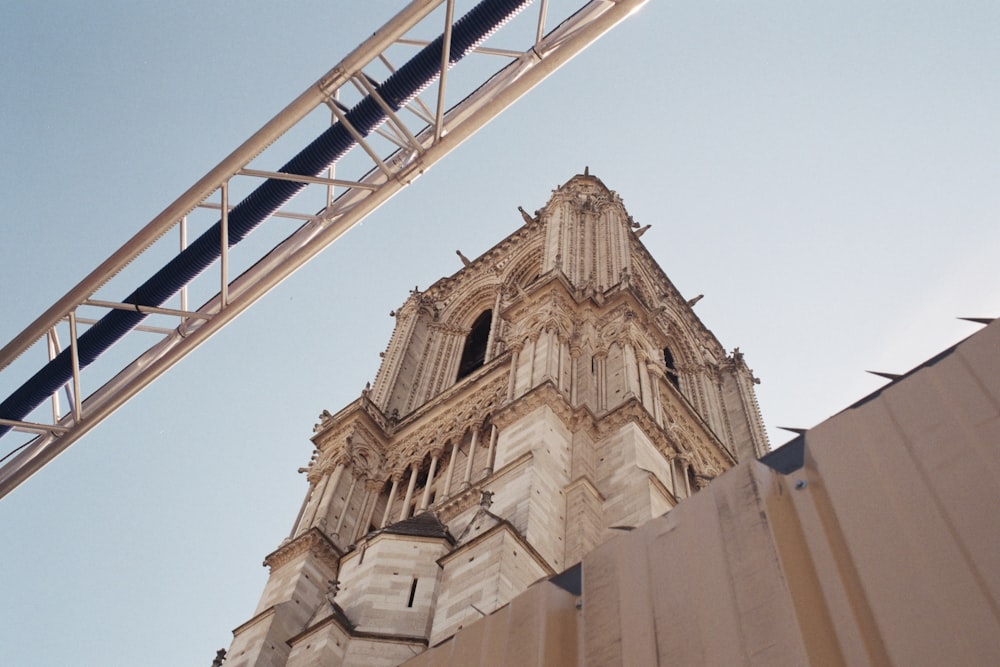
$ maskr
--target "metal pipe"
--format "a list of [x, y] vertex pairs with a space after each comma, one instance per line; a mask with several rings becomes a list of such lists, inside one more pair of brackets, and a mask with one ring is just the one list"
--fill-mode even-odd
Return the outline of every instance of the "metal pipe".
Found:
[[228, 304], [228, 259], [229, 237], [229, 214], [228, 181], [224, 181], [220, 189], [221, 193], [220, 245], [220, 264], [221, 284], [220, 293], [221, 308], [226, 308]]
[[[187, 214], [181, 218], [179, 225], [180, 246], [179, 251], [183, 252], [187, 246]], [[180, 297], [180, 309], [185, 312], [188, 308], [188, 286], [186, 285], [181, 288]]]
[[287, 106], [246, 141], [172, 203], [58, 301], [0, 350], [0, 370], [5, 368], [45, 333], [65, 317], [67, 312], [95, 292], [170, 229], [182, 217], [211, 195], [222, 183], [273, 143], [326, 99], [330, 91], [339, 88], [355, 72], [398, 40], [417, 23], [431, 13], [443, 0], [414, 0]]
[[[225, 266], [226, 249], [240, 241], [306, 186], [302, 183], [271, 179], [264, 182], [230, 212], [225, 202], [228, 190], [225, 179], [222, 184], [224, 201], [222, 219], [123, 300], [129, 303], [160, 306], [183, 286], [206, 269], [221, 255]], [[319, 176], [358, 142], [385, 121], [386, 115], [369, 95], [341, 117], [342, 122], [330, 127], [278, 171], [286, 173]], [[455, 63], [527, 4], [531, 0], [484, 0], [456, 22], [448, 62]], [[397, 109], [428, 86], [440, 73], [438, 58], [443, 37], [439, 37], [378, 86], [380, 96]], [[58, 357], [44, 367], [0, 404], [0, 416], [21, 420], [67, 379], [66, 359]], [[145, 318], [144, 314], [113, 311], [91, 328], [80, 341], [79, 367], [86, 367]], [[228, 304], [228, 282], [224, 277], [220, 309]], [[0, 427], [1, 437], [9, 428]], [[218, 242], [220, 235], [224, 240], [221, 249]]]
[[[533, 51], [541, 60], [517, 60], [495, 75], [445, 115], [448, 134], [435, 144], [421, 138], [427, 148], [391, 181], [381, 182], [381, 172], [365, 176], [364, 182], [379, 185], [374, 195], [350, 190], [338, 200], [338, 209], [302, 227], [231, 284], [231, 299], [239, 298], [241, 306], [215, 315], [211, 321], [189, 323], [178, 334], [160, 342], [87, 398], [88, 419], [57, 438], [50, 434], [39, 436], [0, 469], [0, 497], [4, 496], [75, 442], [225, 325], [398, 192], [591, 43], [643, 5], [648, 0], [621, 0], [615, 3], [594, 0], [546, 36]], [[56, 312], [56, 321], [66, 315], [59, 303], [0, 351], [0, 367], [6, 365], [36, 339], [30, 329], [40, 327], [43, 336], [48, 315]], [[348, 78], [349, 66], [343, 71], [333, 70], [328, 81], [320, 80], [334, 89]], [[230, 159], [277, 126], [278, 116], [226, 160]], [[296, 104], [302, 105], [312, 91], [319, 94], [318, 104], [325, 100], [326, 89], [311, 89], [281, 113], [291, 113]], [[75, 294], [89, 295], [84, 281], [61, 301], [72, 304]], [[165, 230], [176, 220], [169, 208], [143, 231], [148, 231], [160, 217], [166, 219]], [[124, 247], [89, 277], [94, 278], [124, 251]], [[215, 181], [204, 196], [219, 186]], [[377, 57], [393, 69], [381, 53]], [[185, 196], [197, 191], [195, 185]], [[210, 302], [202, 310], [214, 308]], [[210, 181], [208, 175], [198, 183]], [[280, 217], [294, 217], [280, 212]], [[121, 266], [132, 260], [130, 255]]]
[[454, 0], [447, 0], [445, 28], [442, 47], [440, 69], [441, 73], [438, 82], [438, 92], [434, 128], [434, 142], [439, 141], [442, 135], [442, 123], [444, 112], [445, 96], [447, 80], [447, 71], [450, 58], [450, 51], [454, 10]]
[[[158, 307], [152, 307], [133, 304], [91, 299], [87, 299], [81, 304], [84, 305], [122, 310], [147, 314], [159, 314], [177, 316], [183, 318], [193, 318], [205, 320], [211, 319], [211, 315], [195, 312]], [[96, 324], [100, 320], [86, 320], [78, 317], [77, 322], [86, 322]]]
[[76, 423], [82, 421], [81, 389], [80, 382], [80, 368], [78, 335], [75, 309], [69, 312], [70, 344], [70, 354], [72, 373], [72, 382], [74, 398], [72, 408], [73, 418]]

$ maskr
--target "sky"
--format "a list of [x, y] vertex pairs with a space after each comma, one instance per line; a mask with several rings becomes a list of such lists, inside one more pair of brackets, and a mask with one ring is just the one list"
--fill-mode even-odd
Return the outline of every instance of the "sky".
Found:
[[[637, 222], [653, 226], [641, 239], [685, 297], [704, 294], [695, 311], [729, 351], [738, 346], [761, 381], [757, 396], [774, 447], [791, 438], [777, 426], [811, 427], [886, 383], [865, 370], [903, 373], [978, 329], [955, 318], [1000, 316], [1000, 6], [993, 2], [652, 2], [542, 84], [0, 503], [0, 644], [7, 665], [207, 665], [231, 640], [231, 630], [252, 616], [267, 575], [260, 563], [287, 535], [305, 491], [312, 428], [320, 412], [346, 406], [375, 375], [394, 323], [389, 314], [408, 294], [462, 268], [454, 250], [475, 258], [522, 224], [516, 208], [540, 209], [553, 189], [587, 167], [620, 195]], [[73, 2], [9, 1], [0, 10], [0, 169], [4, 202], [0, 230], [0, 345], [11, 339], [161, 210], [403, 6], [404, 2]], [[35, 370], [20, 362], [0, 374], [3, 397]]]

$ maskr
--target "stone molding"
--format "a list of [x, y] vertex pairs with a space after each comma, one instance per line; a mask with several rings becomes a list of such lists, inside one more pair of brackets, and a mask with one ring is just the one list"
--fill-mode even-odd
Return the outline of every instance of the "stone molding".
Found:
[[257, 614], [247, 621], [236, 627], [232, 632], [235, 637], [244, 632], [251, 627], [261, 622], [270, 617], [274, 616], [276, 612], [276, 606], [272, 606]]
[[672, 507], [677, 505], [680, 501], [676, 494], [666, 487], [656, 474], [651, 471], [646, 471], [647, 473], [649, 482], [670, 502]]
[[546, 381], [506, 406], [494, 416], [494, 422], [502, 430], [541, 407], [548, 407], [571, 432], [588, 431], [593, 439], [602, 439], [630, 424], [634, 424], [644, 432], [659, 452], [669, 460], [681, 453], [690, 454], [695, 470], [713, 478], [735, 464], [735, 460], [721, 442], [709, 439], [706, 425], [701, 422], [696, 430], [692, 423], [696, 419], [691, 414], [683, 415], [678, 405], [672, 410], [664, 409], [668, 427], [662, 428], [636, 397], [630, 398], [609, 412], [596, 416], [586, 406], [572, 407], [551, 381]]
[[565, 486], [563, 490], [566, 496], [573, 491], [577, 489], [582, 489], [589, 493], [598, 500], [603, 503], [606, 499], [593, 482], [588, 476], [580, 476], [575, 479]]
[[335, 625], [346, 635], [352, 639], [363, 639], [373, 641], [418, 645], [426, 648], [429, 640], [425, 637], [357, 630], [343, 612], [339, 613], [332, 613], [309, 626], [286, 641], [289, 645], [293, 645], [328, 626]]
[[327, 537], [315, 526], [304, 533], [284, 544], [265, 558], [263, 564], [269, 568], [272, 573], [286, 564], [298, 558], [304, 554], [308, 554], [323, 562], [335, 571], [338, 567], [342, 553], [331, 540]]
[[552, 576], [558, 573], [534, 548], [508, 520], [498, 516], [499, 522], [495, 526], [481, 533], [468, 542], [459, 545], [451, 551], [438, 559], [437, 564], [443, 568], [445, 564], [457, 558], [475, 546], [500, 532], [506, 532], [519, 543], [526, 553], [546, 572], [546, 576]]

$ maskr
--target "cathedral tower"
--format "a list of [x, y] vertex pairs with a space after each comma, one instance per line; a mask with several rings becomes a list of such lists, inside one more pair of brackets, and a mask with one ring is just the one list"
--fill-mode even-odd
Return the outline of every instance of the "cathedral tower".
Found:
[[648, 253], [620, 198], [593, 175], [573, 176], [534, 217], [525, 213], [519, 229], [454, 275], [410, 295], [395, 313], [396, 323], [375, 382], [335, 415], [324, 412], [312, 438], [316, 450], [306, 472], [310, 487], [290, 537], [264, 561], [271, 573], [255, 615], [236, 630], [226, 667], [341, 665], [396, 665], [505, 604], [534, 581], [562, 572], [620, 529], [631, 528], [665, 512], [740, 460], [760, 457], [768, 448], [753, 390], [755, 379], [738, 350], [728, 355]]

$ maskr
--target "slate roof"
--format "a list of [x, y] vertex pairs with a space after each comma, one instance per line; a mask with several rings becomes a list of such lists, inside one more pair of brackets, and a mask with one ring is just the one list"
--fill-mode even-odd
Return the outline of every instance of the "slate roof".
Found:
[[426, 511], [390, 525], [383, 529], [382, 533], [410, 536], [426, 537], [447, 539], [451, 543], [456, 542], [444, 524], [440, 521], [435, 513], [431, 511]]

